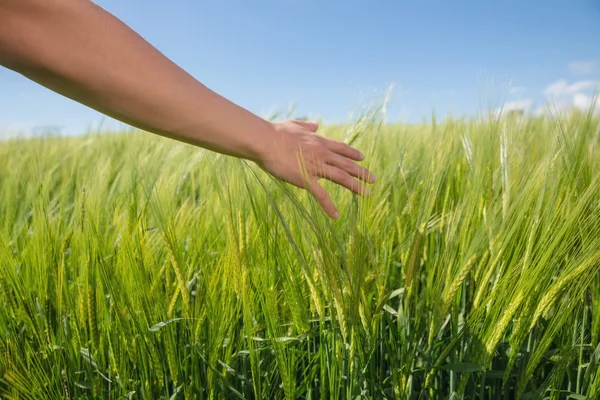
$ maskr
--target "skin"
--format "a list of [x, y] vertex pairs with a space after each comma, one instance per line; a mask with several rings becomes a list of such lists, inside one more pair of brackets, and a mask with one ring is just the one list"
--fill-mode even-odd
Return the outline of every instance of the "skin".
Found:
[[274, 177], [309, 191], [331, 218], [339, 218], [339, 213], [328, 194], [318, 182], [322, 177], [361, 195], [371, 194], [362, 182], [373, 183], [376, 177], [368, 170], [358, 164], [364, 157], [357, 149], [317, 134], [318, 123], [290, 120], [272, 123], [261, 118], [212, 91], [176, 65], [117, 18], [88, 0], [0, 0], [0, 64], [54, 91], [116, 119], [149, 132], [228, 155], [252, 161]]

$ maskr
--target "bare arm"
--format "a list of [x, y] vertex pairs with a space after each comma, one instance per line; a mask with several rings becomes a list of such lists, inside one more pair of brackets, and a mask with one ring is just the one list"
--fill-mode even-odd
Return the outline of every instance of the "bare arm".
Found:
[[[276, 177], [311, 191], [326, 212], [332, 217], [337, 217], [337, 211], [327, 194], [317, 182], [318, 178], [327, 178], [358, 193], [365, 193], [366, 189], [354, 177], [371, 183], [375, 179], [369, 171], [353, 162], [361, 160], [362, 156], [358, 151], [344, 144], [315, 134], [317, 123], [294, 121], [271, 123], [236, 105], [207, 88], [163, 55], [118, 19], [88, 0], [0, 0], [0, 64], [12, 69], [52, 90], [119, 120], [150, 132], [225, 154], [251, 160]], [[301, 151], [309, 175], [307, 181], [296, 161]]]

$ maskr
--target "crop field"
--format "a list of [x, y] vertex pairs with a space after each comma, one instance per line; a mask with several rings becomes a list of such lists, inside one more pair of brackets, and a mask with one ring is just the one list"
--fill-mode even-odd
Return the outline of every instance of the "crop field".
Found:
[[371, 197], [360, 197], [323, 180], [341, 214], [340, 220], [330, 220], [304, 191], [274, 180], [255, 165], [142, 132], [6, 140], [0, 143], [0, 399], [544, 399], [600, 399], [600, 119], [590, 113], [575, 112], [559, 116], [459, 119], [417, 125], [383, 124], [376, 113], [343, 126], [322, 126], [319, 133], [349, 142], [366, 153], [364, 164], [378, 176]]

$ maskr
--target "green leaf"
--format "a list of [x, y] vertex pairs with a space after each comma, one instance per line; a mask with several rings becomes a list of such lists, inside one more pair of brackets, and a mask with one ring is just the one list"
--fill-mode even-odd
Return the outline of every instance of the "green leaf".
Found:
[[167, 320], [169, 321], [160, 322], [148, 329], [152, 332], [156, 332], [158, 331], [167, 325], [173, 322], [179, 321], [185, 319], [183, 318], [174, 318], [176, 319]]
[[299, 341], [302, 339], [295, 337], [280, 337], [275, 339], [276, 341], [281, 343], [285, 343], [293, 341]]
[[391, 299], [404, 294], [405, 290], [405, 288], [403, 287], [395, 290], [390, 294], [389, 299]]
[[183, 386], [182, 384], [181, 386], [177, 387], [175, 391], [170, 398], [170, 400], [175, 400], [177, 397], [177, 395], [180, 391]]
[[396, 317], [398, 316], [398, 312], [394, 309], [388, 305], [387, 304], [383, 306], [383, 309], [392, 315]]
[[87, 348], [80, 348], [80, 353], [85, 361], [89, 363], [103, 379], [110, 383], [112, 383], [112, 381], [100, 371], [100, 369]]

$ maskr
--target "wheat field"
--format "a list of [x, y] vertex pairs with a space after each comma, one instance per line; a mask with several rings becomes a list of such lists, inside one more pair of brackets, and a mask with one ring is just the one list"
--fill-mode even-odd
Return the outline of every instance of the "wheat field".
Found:
[[375, 114], [342, 126], [323, 126], [321, 134], [350, 142], [366, 154], [365, 164], [378, 176], [371, 196], [364, 199], [324, 181], [342, 215], [338, 221], [328, 219], [305, 192], [277, 181], [252, 164], [141, 132], [92, 134], [79, 137], [46, 137], [0, 141], [0, 399], [383, 399], [598, 399], [600, 390], [600, 120], [590, 112], [538, 117], [491, 117], [477, 120], [455, 119], [418, 125], [386, 124]]

